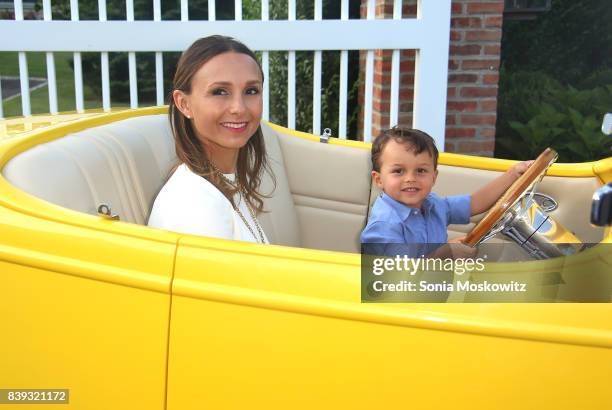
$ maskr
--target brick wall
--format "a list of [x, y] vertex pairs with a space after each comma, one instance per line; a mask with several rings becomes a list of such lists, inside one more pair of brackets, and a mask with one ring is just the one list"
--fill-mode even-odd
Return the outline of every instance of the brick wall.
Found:
[[[476, 0], [453, 0], [450, 38], [445, 151], [488, 156], [492, 156], [494, 148], [498, 79], [503, 6], [503, 0], [480, 1]], [[389, 114], [391, 50], [376, 50], [374, 67], [373, 114], [372, 135], [377, 135], [381, 130], [389, 126]], [[400, 86], [399, 121], [400, 125], [411, 126], [413, 101], [415, 56], [414, 50], [403, 50], [401, 54], [400, 71]], [[391, 18], [393, 13], [393, 0], [376, 0], [376, 18]], [[405, 0], [402, 13], [404, 18], [416, 17], [416, 0]], [[362, 0], [361, 15], [365, 18], [367, 0]], [[360, 132], [363, 126], [363, 109], [359, 117]], [[361, 52], [362, 70], [365, 66], [365, 52]], [[359, 97], [360, 104], [363, 108], [363, 85]]]

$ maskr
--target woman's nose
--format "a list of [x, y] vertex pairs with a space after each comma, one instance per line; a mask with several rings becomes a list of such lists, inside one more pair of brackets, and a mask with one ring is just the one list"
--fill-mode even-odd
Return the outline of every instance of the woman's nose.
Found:
[[233, 114], [239, 114], [245, 111], [245, 102], [243, 99], [242, 95], [237, 95], [232, 99], [230, 107], [230, 112]]

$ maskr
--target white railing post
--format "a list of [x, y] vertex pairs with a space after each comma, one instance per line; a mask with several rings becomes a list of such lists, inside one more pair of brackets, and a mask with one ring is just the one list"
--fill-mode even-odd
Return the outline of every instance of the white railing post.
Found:
[[439, 0], [435, 2], [419, 0], [417, 7], [417, 19], [429, 28], [426, 44], [416, 52], [413, 119], [413, 127], [420, 129], [428, 133], [435, 139], [439, 151], [444, 151], [446, 113], [447, 83], [449, 48], [449, 38], [451, 7], [451, 0]]
[[[164, 88], [163, 65], [163, 56], [161, 52], [155, 52], [155, 62], [156, 84], [156, 103], [159, 107], [164, 104]], [[154, 0], [154, 21], [162, 21], [161, 8], [161, 0]]]
[[[29, 86], [29, 77], [27, 59], [26, 53], [22, 51], [18, 53], [18, 59], [20, 79], [20, 85], [22, 108], [22, 112], [23, 116], [31, 116], [31, 108]], [[22, 0], [14, 0], [14, 7], [15, 21], [23, 21], [24, 17]]]
[[[340, 56], [340, 62], [339, 107], [339, 115], [338, 136], [343, 139], [347, 139], [347, 122], [348, 80], [348, 50], [342, 49]], [[346, 22], [349, 18], [349, 7], [348, 0], [342, 0], [341, 5], [341, 20]]]
[[[400, 78], [400, 50], [394, 49], [392, 52], [391, 75], [390, 105], [390, 115], [389, 128], [398, 125], [399, 121], [399, 100]], [[402, 16], [402, 0], [395, 0], [394, 3], [393, 20], [401, 20]]]
[[180, 20], [184, 22], [189, 20], [188, 1], [189, 0], [180, 0]]
[[208, 20], [211, 21], [215, 21], [216, 19], [216, 0], [208, 0]]
[[[137, 76], [137, 66], [136, 55], [134, 51], [130, 51], [128, 54], [129, 82], [130, 96], [130, 108], [134, 109], [138, 107], [138, 99]], [[134, 5], [133, 0], [126, 0], [126, 20], [129, 22], [134, 22]], [[181, 20], [183, 16], [183, 1], [186, 5], [186, 0], [181, 0]]]
[[[374, 50], [367, 50], [366, 63], [364, 93], [364, 117], [363, 140], [369, 143], [372, 139], [372, 126], [373, 104], [374, 53]], [[367, 20], [375, 20], [375, 0], [368, 0], [367, 7]]]
[[[53, 52], [46, 52], [47, 81], [49, 105], [49, 113], [57, 115], [58, 111], [57, 87], [54, 56]], [[52, 15], [51, 0], [43, 0], [43, 21], [52, 21]]]
[[[269, 93], [269, 86], [270, 82], [269, 73], [269, 51], [262, 51], [262, 69], [264, 77], [263, 92], [263, 111], [262, 116], [264, 120], [269, 121], [269, 102], [270, 98]], [[261, 21], [269, 21], [269, 0], [261, 0]]]
[[[3, 104], [2, 89], [2, 85], [0, 80], [0, 119], [4, 118], [3, 109]], [[0, 132], [2, 132], [5, 130], [1, 129], [0, 128]], [[0, 71], [0, 77], [2, 73]]]
[[[296, 88], [295, 83], [296, 71], [295, 67], [296, 57], [294, 49], [289, 49], [288, 54], [288, 88], [287, 92], [288, 98], [288, 128], [295, 129], [296, 125], [295, 110], [296, 112]], [[288, 21], [296, 21], [296, 0], [288, 0]]]
[[[84, 112], [84, 101], [83, 86], [82, 67], [81, 52], [78, 51], [73, 53], [74, 69], [75, 102], [77, 112]], [[71, 22], [79, 22], [79, 15], [78, 0], [70, 0], [70, 6]]]
[[235, 7], [235, 21], [242, 21], [242, 1], [240, 0], [236, 0], [234, 1]]
[[[319, 50], [314, 51], [313, 88], [313, 113], [312, 130], [315, 135], [321, 135], [321, 87], [322, 65], [322, 52]], [[314, 21], [322, 21], [322, 0], [315, 0]]]
[[[109, 59], [109, 55], [107, 51], [102, 51], [100, 56], [101, 60], [101, 76], [102, 98], [103, 111], [110, 111], [111, 107], [110, 94], [110, 78]], [[98, 4], [99, 18], [100, 21], [107, 21], [107, 15], [106, 0], [98, 0]]]

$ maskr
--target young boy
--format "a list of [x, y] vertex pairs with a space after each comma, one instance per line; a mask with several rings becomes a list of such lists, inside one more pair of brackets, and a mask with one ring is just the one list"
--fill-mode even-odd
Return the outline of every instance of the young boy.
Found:
[[[528, 167], [532, 161], [518, 163], [509, 170], [471, 195], [441, 197], [431, 192], [438, 174], [437, 168], [438, 152], [433, 138], [424, 132], [413, 129], [395, 127], [385, 131], [375, 139], [372, 149], [373, 182], [383, 191], [376, 201], [371, 211], [367, 225], [360, 237], [366, 253], [405, 254], [413, 258], [423, 255], [460, 257], [475, 256], [476, 250], [461, 243], [463, 237], [449, 241], [457, 244], [445, 251], [435, 250], [442, 244], [448, 243], [447, 226], [451, 224], [469, 224], [470, 216], [479, 214], [489, 209], [510, 186]], [[371, 253], [371, 244], [390, 244], [380, 249]]]

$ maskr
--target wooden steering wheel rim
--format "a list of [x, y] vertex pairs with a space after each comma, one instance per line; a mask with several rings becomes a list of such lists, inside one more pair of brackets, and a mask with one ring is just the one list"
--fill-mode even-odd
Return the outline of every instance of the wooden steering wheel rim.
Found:
[[467, 234], [464, 243], [473, 247], [490, 231], [493, 226], [522, 196], [525, 192], [540, 176], [544, 174], [549, 166], [557, 159], [558, 155], [556, 151], [550, 148], [546, 148], [523, 174], [517, 179], [488, 212], [484, 218], [478, 222], [474, 228]]

